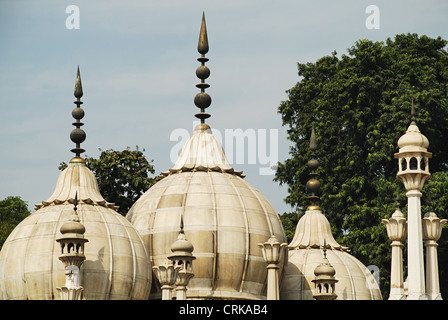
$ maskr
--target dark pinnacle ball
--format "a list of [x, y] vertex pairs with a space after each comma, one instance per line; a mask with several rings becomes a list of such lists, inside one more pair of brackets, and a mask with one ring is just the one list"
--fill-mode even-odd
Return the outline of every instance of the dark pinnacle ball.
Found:
[[86, 134], [82, 129], [78, 128], [77, 128], [73, 130], [72, 130], [70, 134], [70, 139], [75, 143], [80, 143], [84, 142], [86, 138]]
[[72, 114], [73, 118], [77, 119], [78, 120], [82, 119], [83, 118], [85, 114], [84, 110], [80, 107], [77, 107], [73, 109]]
[[200, 92], [202, 93], [198, 93], [194, 98], [194, 101], [195, 105], [199, 108], [204, 108], [204, 109], [210, 106], [211, 104], [211, 96], [204, 92]]
[[199, 66], [196, 70], [196, 76], [200, 79], [207, 79], [210, 75], [210, 69], [206, 66]]
[[317, 191], [319, 191], [321, 185], [319, 181], [313, 178], [307, 182], [306, 187], [307, 191], [313, 193], [317, 193]]

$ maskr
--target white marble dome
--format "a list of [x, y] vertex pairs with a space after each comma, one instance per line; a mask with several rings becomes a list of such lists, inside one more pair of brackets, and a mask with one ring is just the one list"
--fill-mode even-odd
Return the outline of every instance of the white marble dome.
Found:
[[334, 276], [338, 281], [335, 287], [335, 291], [338, 300], [380, 300], [382, 299], [379, 287], [370, 271], [357, 259], [348, 252], [348, 248], [338, 244], [332, 235], [330, 223], [317, 206], [311, 206], [306, 212], [299, 221], [296, 230], [295, 236], [289, 245], [288, 262], [283, 283], [281, 287], [280, 295], [280, 299], [285, 300], [313, 300], [314, 286], [312, 281], [315, 277], [315, 269], [322, 262], [323, 254], [322, 249], [324, 245], [327, 247], [326, 256], [329, 262], [336, 272]]
[[[171, 253], [171, 246], [178, 236], [182, 216], [185, 235], [194, 247], [193, 254], [196, 258], [193, 264], [194, 277], [190, 281], [187, 292], [187, 299], [265, 299], [267, 273], [266, 264], [257, 243], [264, 243], [274, 234], [281, 243], [286, 241], [284, 231], [278, 215], [266, 198], [256, 189], [243, 179], [241, 172], [234, 171], [227, 161], [221, 145], [213, 135], [208, 125], [203, 124], [197, 126], [192, 136], [184, 147], [175, 166], [164, 174], [164, 178], [148, 190], [131, 208], [127, 217], [142, 236], [149, 253], [152, 265], [161, 265]], [[284, 258], [280, 263], [280, 274], [283, 274]]]
[[57, 300], [60, 296], [56, 288], [65, 285], [65, 266], [58, 258], [61, 253], [60, 245], [55, 240], [61, 236], [60, 228], [73, 214], [73, 204], [76, 192], [80, 200], [76, 208], [80, 221], [85, 228], [84, 237], [89, 240], [85, 245], [85, 260], [80, 270], [81, 284], [84, 288], [84, 299], [92, 300], [123, 299], [148, 299], [151, 285], [151, 268], [147, 253], [140, 236], [133, 226], [124, 217], [114, 210], [115, 206], [105, 201], [99, 191], [96, 179], [84, 163], [72, 163], [60, 174], [55, 191], [51, 197], [37, 206], [37, 210], [21, 222], [8, 237], [0, 253], [0, 292], [2, 299]]
[[413, 151], [417, 151], [426, 152], [429, 145], [429, 141], [426, 136], [421, 133], [415, 122], [412, 122], [408, 128], [405, 134], [400, 137], [398, 141], [399, 152]]

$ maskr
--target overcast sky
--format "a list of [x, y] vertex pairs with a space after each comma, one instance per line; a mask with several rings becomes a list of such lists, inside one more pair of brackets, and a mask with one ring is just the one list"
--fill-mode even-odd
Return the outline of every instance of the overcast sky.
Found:
[[[147, 159], [153, 159], [157, 174], [174, 166], [170, 155], [181, 143], [180, 132], [192, 132], [194, 116], [198, 111], [192, 101], [197, 92], [195, 71], [198, 65], [197, 43], [202, 14], [205, 10], [210, 48], [207, 65], [211, 71], [209, 92], [213, 101], [208, 111], [212, 116], [206, 122], [223, 135], [236, 129], [254, 133], [257, 145], [250, 150], [256, 154], [254, 162], [245, 155], [244, 163], [236, 163], [236, 149], [230, 161], [235, 169], [245, 171], [246, 180], [262, 192], [280, 214], [291, 210], [284, 202], [288, 188], [272, 181], [274, 176], [260, 174], [260, 168], [266, 168], [262, 155], [269, 156], [271, 143], [278, 145], [278, 161], [288, 159], [289, 143], [277, 109], [281, 101], [287, 98], [286, 91], [298, 82], [297, 63], [313, 62], [335, 50], [341, 55], [358, 40], [364, 38], [376, 41], [383, 41], [400, 33], [415, 33], [448, 39], [448, 1], [375, 1], [236, 0], [114, 1], [39, 1], [1, 0], [0, 5], [0, 104], [1, 108], [0, 145], [1, 158], [0, 175], [0, 200], [12, 195], [22, 197], [31, 207], [52, 195], [59, 173], [58, 164], [72, 159], [70, 135], [72, 124], [73, 94], [77, 65], [80, 65], [84, 94], [82, 106], [86, 114], [83, 120], [87, 138], [82, 145], [88, 156], [98, 157], [101, 149], [124, 150], [127, 146], [145, 148]], [[65, 11], [70, 4], [79, 7], [79, 29], [67, 29], [66, 21], [72, 14]], [[369, 4], [379, 8], [379, 29], [367, 29], [366, 21], [372, 13], [365, 13]], [[261, 139], [267, 132], [267, 142]]]

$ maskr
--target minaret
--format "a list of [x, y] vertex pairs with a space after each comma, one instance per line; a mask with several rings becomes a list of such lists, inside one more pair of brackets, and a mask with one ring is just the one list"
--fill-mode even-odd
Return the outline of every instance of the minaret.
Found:
[[61, 300], [81, 300], [82, 296], [83, 288], [80, 284], [80, 268], [86, 258], [84, 255], [84, 244], [89, 241], [84, 237], [85, 229], [84, 225], [80, 223], [80, 220], [77, 211], [78, 200], [76, 193], [74, 203], [74, 210], [72, 215], [67, 222], [62, 225], [60, 229], [62, 236], [55, 240], [61, 245], [61, 254], [59, 258], [65, 265], [65, 271], [66, 279], [65, 286], [57, 288], [61, 296]]
[[437, 242], [441, 236], [442, 228], [448, 221], [447, 219], [440, 219], [433, 211], [431, 207], [431, 197], [428, 190], [427, 202], [430, 207], [429, 211], [425, 213], [423, 220], [423, 240], [425, 241], [426, 253], [426, 295], [429, 300], [442, 300], [440, 290], [438, 265], [437, 246], [438, 246]]
[[201, 57], [197, 59], [202, 64], [196, 69], [196, 74], [199, 79], [201, 79], [201, 83], [200, 83], [195, 86], [202, 90], [194, 98], [194, 102], [197, 107], [200, 108], [200, 112], [194, 116], [201, 120], [201, 124], [204, 124], [206, 119], [210, 117], [210, 114], [206, 113], [205, 110], [207, 108], [211, 105], [211, 98], [209, 94], [205, 92], [205, 88], [209, 88], [209, 84], [205, 83], [205, 79], [209, 78], [210, 72], [209, 68], [204, 64], [210, 60], [204, 56], [209, 51], [209, 47], [206, 26], [205, 17], [205, 13], [203, 13], [198, 44], [198, 51], [201, 55]]
[[426, 180], [430, 177], [429, 168], [429, 159], [433, 155], [427, 151], [430, 142], [425, 136], [421, 134], [415, 122], [415, 111], [413, 101], [412, 103], [412, 121], [406, 132], [398, 141], [399, 152], [395, 154], [395, 158], [398, 159], [398, 172], [397, 176], [403, 183], [407, 191], [406, 195], [408, 200], [408, 242], [408, 300], [415, 300], [426, 299], [425, 290], [425, 279], [423, 255], [422, 223], [421, 210], [421, 191]]
[[86, 161], [79, 156], [86, 151], [80, 147], [80, 144], [85, 141], [86, 137], [86, 132], [80, 128], [84, 125], [80, 120], [85, 116], [84, 110], [80, 106], [84, 103], [80, 100], [83, 95], [82, 85], [81, 80], [80, 71], [78, 65], [74, 94], [74, 96], [78, 99], [74, 102], [76, 105], [72, 112], [72, 116], [77, 120], [73, 124], [76, 128], [72, 130], [70, 134], [70, 138], [77, 146], [70, 151], [75, 153], [75, 157], [71, 159], [71, 163], [78, 162], [84, 163]]
[[402, 250], [403, 246], [403, 241], [405, 241], [407, 233], [407, 221], [400, 209], [399, 204], [399, 193], [397, 191], [396, 208], [390, 219], [382, 219], [382, 223], [386, 226], [387, 233], [391, 243], [392, 251], [391, 264], [390, 289], [389, 300], [400, 300], [405, 299], [405, 295], [403, 283], [403, 255]]

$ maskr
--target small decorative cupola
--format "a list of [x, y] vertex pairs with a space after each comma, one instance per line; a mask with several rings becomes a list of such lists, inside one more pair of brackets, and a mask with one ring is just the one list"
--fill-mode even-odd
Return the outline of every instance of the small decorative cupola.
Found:
[[55, 240], [61, 245], [61, 254], [58, 258], [65, 264], [65, 271], [66, 279], [65, 286], [57, 288], [61, 296], [61, 300], [82, 300], [82, 293], [84, 288], [80, 284], [80, 268], [86, 258], [84, 254], [84, 244], [89, 241], [84, 237], [85, 229], [84, 225], [80, 221], [77, 211], [78, 200], [76, 194], [74, 204], [74, 210], [72, 215], [67, 222], [66, 222], [60, 227], [61, 236]]
[[190, 241], [186, 237], [183, 228], [183, 219], [181, 219], [181, 223], [180, 230], [177, 240], [173, 243], [171, 247], [172, 254], [167, 258], [172, 261], [173, 265], [180, 267], [177, 271], [177, 274], [175, 282], [176, 288], [176, 300], [186, 300], [187, 285], [192, 277], [194, 277], [193, 266], [193, 262], [196, 258], [192, 253], [194, 248]]
[[412, 101], [411, 114], [411, 122], [405, 134], [401, 136], [398, 142], [399, 152], [395, 154], [395, 158], [398, 159], [398, 172], [397, 177], [403, 182], [406, 189], [408, 191], [414, 190], [420, 192], [422, 189], [425, 181], [430, 177], [429, 166], [429, 160], [433, 155], [427, 151], [429, 144], [428, 139], [421, 133], [415, 121], [415, 107]]
[[335, 277], [336, 271], [332, 265], [329, 262], [326, 256], [327, 247], [324, 240], [323, 253], [323, 257], [322, 261], [314, 270], [315, 277], [312, 281], [315, 285], [315, 292], [313, 296], [315, 300], [334, 300], [337, 298], [337, 294], [335, 292], [335, 286], [338, 281]]

